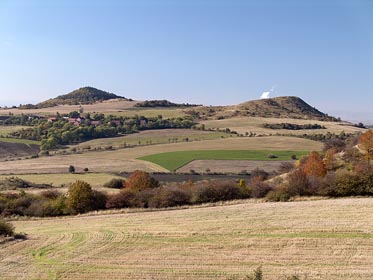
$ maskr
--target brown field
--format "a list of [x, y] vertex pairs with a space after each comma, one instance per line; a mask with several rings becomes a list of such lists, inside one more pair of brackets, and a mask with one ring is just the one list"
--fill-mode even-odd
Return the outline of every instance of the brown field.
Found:
[[278, 203], [258, 203], [252, 200], [212, 207], [193, 207], [181, 210], [83, 216], [47, 219], [38, 219], [13, 222], [17, 232], [24, 232], [28, 234], [28, 239], [24, 241], [13, 241], [0, 244], [0, 271], [1, 279], [242, 279], [254, 269], [261, 265], [266, 280], [283, 279], [287, 276], [297, 274], [303, 279], [354, 280], [373, 279], [373, 198], [349, 198], [347, 199]]
[[155, 144], [164, 144], [172, 142], [182, 142], [186, 137], [190, 141], [199, 141], [206, 140], [215, 139], [223, 137], [230, 137], [230, 134], [222, 132], [217, 132], [203, 131], [187, 129], [162, 129], [160, 130], [152, 130], [142, 131], [138, 133], [128, 135], [119, 137], [107, 138], [96, 139], [84, 142], [77, 145], [71, 145], [70, 148], [85, 149], [89, 147], [92, 149], [102, 147], [112, 146], [114, 148], [122, 148], [124, 144], [134, 146], [143, 145], [148, 143]]
[[[130, 101], [118, 100], [110, 100], [93, 104], [82, 105], [84, 112], [92, 112], [90, 113], [96, 112], [105, 113], [118, 111], [128, 109], [133, 107], [139, 101]], [[74, 111], [79, 111], [80, 105], [59, 105], [59, 106], [37, 109], [27, 109], [21, 110], [16, 108], [14, 109], [0, 109], [0, 115], [7, 115], [10, 113], [17, 115], [22, 114], [35, 114], [46, 115], [55, 114], [58, 112], [61, 114], [65, 114]]]
[[168, 170], [157, 165], [146, 161], [135, 160], [140, 157], [164, 152], [196, 150], [277, 150], [322, 150], [322, 143], [301, 138], [289, 137], [280, 137], [272, 136], [270, 137], [237, 137], [200, 141], [143, 146], [111, 151], [96, 151], [79, 154], [65, 155], [59, 155], [47, 157], [42, 157], [34, 159], [0, 162], [0, 174], [50, 173], [64, 173], [68, 171], [69, 165], [74, 165], [78, 173], [81, 172], [84, 168], [88, 168], [92, 172], [100, 173], [104, 172], [133, 171], [139, 169], [146, 171], [157, 171], [168, 172]]
[[250, 172], [257, 168], [270, 172], [277, 171], [281, 165], [285, 161], [262, 161], [240, 160], [195, 160], [178, 169], [177, 172], [189, 172], [191, 169], [199, 173], [205, 173], [207, 168], [211, 171], [208, 172], [213, 172], [226, 173], [224, 172], [233, 173], [239, 173], [243, 171]]
[[[306, 120], [283, 118], [272, 118], [250, 117], [237, 117], [235, 118], [226, 119], [220, 120], [211, 120], [200, 122], [205, 125], [207, 129], [212, 128], [221, 128], [219, 129], [229, 128], [241, 134], [249, 133], [252, 132], [258, 135], [267, 135], [279, 133], [280, 134], [291, 134], [295, 135], [310, 134], [324, 134], [328, 132], [339, 134], [343, 131], [347, 133], [351, 133], [362, 132], [366, 130], [352, 126], [345, 122], [327, 122], [312, 120]], [[302, 125], [303, 124], [318, 124], [322, 125], [326, 127], [326, 129], [304, 130], [296, 130], [274, 129], [264, 128], [263, 125], [265, 123], [273, 124], [280, 123], [289, 123]]]
[[[99, 113], [110, 114], [118, 116], [123, 116], [132, 117], [136, 115], [148, 117], [155, 117], [161, 115], [165, 118], [172, 118], [185, 116], [184, 109], [180, 108], [137, 108], [133, 106], [140, 101], [110, 100], [106, 101], [93, 104], [82, 105], [84, 113]], [[51, 115], [55, 115], [57, 112], [61, 114], [65, 114], [69, 113], [73, 111], [79, 111], [80, 107], [79, 105], [59, 105], [59, 106], [37, 109], [23, 109], [21, 110], [16, 108], [4, 109], [0, 109], [0, 115], [9, 115], [10, 112], [15, 115], [24, 114], [33, 114], [44, 115], [48, 116]]]

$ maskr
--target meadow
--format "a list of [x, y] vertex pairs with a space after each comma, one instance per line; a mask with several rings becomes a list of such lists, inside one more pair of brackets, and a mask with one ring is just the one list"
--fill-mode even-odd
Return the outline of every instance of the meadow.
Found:
[[209, 205], [164, 211], [142, 210], [124, 210], [117, 213], [107, 212], [70, 217], [13, 221], [17, 232], [27, 233], [27, 240], [0, 243], [0, 274], [2, 279], [243, 279], [257, 267], [261, 265], [266, 280], [283, 279], [287, 276], [296, 274], [302, 279], [354, 280], [373, 279], [373, 257], [372, 253], [373, 231], [373, 198], [347, 198], [343, 199], [273, 203], [263, 203], [253, 200], [239, 201], [222, 204]]
[[297, 158], [309, 154], [309, 151], [301, 151], [267, 150], [197, 150], [195, 151], [180, 151], [163, 153], [151, 155], [139, 158], [139, 159], [149, 161], [165, 168], [171, 171], [174, 171], [195, 160], [242, 160], [265, 161], [269, 161], [290, 160], [293, 155]]

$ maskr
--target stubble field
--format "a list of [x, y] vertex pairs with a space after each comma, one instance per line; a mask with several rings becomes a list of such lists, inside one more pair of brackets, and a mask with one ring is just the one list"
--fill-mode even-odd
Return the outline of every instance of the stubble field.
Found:
[[19, 221], [13, 222], [18, 232], [24, 232], [29, 235], [26, 241], [0, 243], [0, 271], [1, 279], [242, 279], [254, 269], [261, 265], [264, 273], [264, 279], [273, 280], [296, 274], [303, 279], [354, 280], [373, 279], [373, 198], [349, 198], [345, 199], [278, 203], [258, 203], [254, 201], [242, 201], [235, 204], [211, 207], [199, 207], [177, 210], [100, 215]]

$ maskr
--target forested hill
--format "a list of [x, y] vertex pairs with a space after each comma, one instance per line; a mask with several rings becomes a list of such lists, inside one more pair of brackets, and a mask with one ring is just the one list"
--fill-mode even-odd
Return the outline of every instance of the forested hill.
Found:
[[68, 105], [87, 104], [91, 104], [107, 100], [116, 99], [131, 100], [124, 97], [111, 93], [91, 87], [84, 87], [73, 91], [67, 94], [58, 96], [58, 97], [47, 100], [36, 105], [35, 107], [40, 108], [52, 107], [59, 105]]

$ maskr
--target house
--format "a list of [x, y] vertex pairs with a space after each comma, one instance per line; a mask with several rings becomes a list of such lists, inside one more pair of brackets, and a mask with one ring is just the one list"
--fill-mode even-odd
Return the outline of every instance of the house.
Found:
[[57, 121], [57, 117], [49, 117], [48, 120], [48, 122], [53, 122]]
[[101, 125], [101, 121], [91, 121], [90, 124], [94, 126], [96, 126]]

